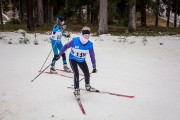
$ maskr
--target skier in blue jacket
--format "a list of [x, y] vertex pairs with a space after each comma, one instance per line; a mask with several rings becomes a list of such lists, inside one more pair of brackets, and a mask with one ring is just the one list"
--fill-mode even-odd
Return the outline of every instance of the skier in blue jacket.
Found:
[[90, 86], [90, 76], [89, 69], [88, 67], [85, 59], [88, 53], [90, 54], [90, 56], [92, 64], [93, 69], [92, 73], [96, 73], [97, 72], [96, 67], [95, 53], [94, 52], [93, 43], [89, 40], [90, 34], [90, 28], [88, 27], [83, 27], [82, 31], [82, 35], [79, 37], [74, 37], [71, 41], [64, 45], [64, 46], [61, 50], [59, 56], [58, 56], [53, 60], [57, 61], [64, 53], [67, 49], [71, 47], [71, 52], [69, 54], [69, 59], [71, 67], [74, 73], [74, 87], [75, 91], [74, 92], [78, 99], [79, 99], [80, 95], [79, 82], [79, 73], [78, 66], [79, 66], [84, 74], [85, 78], [85, 86], [87, 91], [96, 91], [96, 89]]
[[[67, 35], [63, 33], [63, 26], [65, 22], [64, 17], [62, 16], [58, 16], [56, 22], [56, 23], [53, 28], [52, 33], [51, 43], [54, 55], [54, 57], [52, 61], [53, 61], [51, 65], [50, 70], [51, 73], [57, 73], [55, 67], [55, 63], [57, 63], [54, 60], [58, 55], [59, 57], [58, 53], [59, 55], [58, 51], [60, 51], [62, 49], [63, 45], [61, 41], [61, 37], [64, 36], [68, 38], [69, 37], [71, 36], [69, 35]], [[62, 55], [63, 65], [63, 67], [65, 71], [69, 72], [72, 71], [68, 68], [66, 60], [66, 56], [64, 52]]]

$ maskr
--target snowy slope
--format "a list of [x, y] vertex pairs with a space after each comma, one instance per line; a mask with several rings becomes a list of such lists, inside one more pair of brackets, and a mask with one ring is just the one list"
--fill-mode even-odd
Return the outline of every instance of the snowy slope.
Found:
[[[73, 84], [73, 80], [74, 79], [56, 75], [51, 75], [44, 73], [39, 76], [34, 82], [30, 82], [37, 74], [46, 58], [51, 50], [51, 45], [46, 40], [51, 36], [43, 34], [37, 34], [37, 40], [39, 41], [39, 45], [33, 45], [34, 35], [28, 33], [27, 36], [31, 42], [30, 44], [19, 44], [18, 41], [21, 36], [20, 33], [11, 32], [5, 33], [5, 32], [0, 35], [4, 35], [6, 40], [12, 39], [12, 44], [7, 44], [7, 42], [0, 42], [0, 53], [1, 57], [0, 62], [1, 73], [0, 78], [0, 120], [78, 120], [156, 120], [179, 120], [180, 114], [180, 92], [180, 73], [180, 40], [179, 36], [171, 36], [147, 37], [147, 42], [145, 46], [142, 41], [143, 37], [128, 36], [126, 41], [121, 40], [119, 36], [110, 36], [105, 35], [98, 37], [93, 36], [91, 38], [94, 44], [96, 56], [98, 73], [92, 74], [91, 77], [91, 85], [96, 88], [105, 91], [130, 95], [135, 95], [135, 98], [131, 99], [104, 94], [92, 93], [84, 91], [81, 91], [81, 100], [87, 115], [83, 115], [73, 95], [73, 90], [66, 88]], [[57, 61], [57, 68], [62, 69], [62, 60]], [[91, 72], [92, 69], [90, 59], [87, 56], [87, 61]], [[46, 63], [45, 67], [49, 65], [53, 56], [52, 54]], [[80, 81], [80, 86], [84, 89], [84, 81]], [[68, 39], [64, 38], [62, 43], [66, 43]], [[77, 36], [77, 34], [73, 34], [72, 37]], [[69, 76], [74, 76], [71, 74], [65, 74]]]

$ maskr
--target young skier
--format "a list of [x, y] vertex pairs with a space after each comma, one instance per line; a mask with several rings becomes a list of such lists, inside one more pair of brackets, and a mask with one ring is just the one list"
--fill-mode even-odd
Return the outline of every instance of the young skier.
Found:
[[74, 37], [71, 41], [64, 45], [64, 46], [61, 50], [59, 56], [58, 56], [53, 60], [57, 61], [64, 53], [67, 49], [71, 47], [71, 52], [69, 54], [69, 59], [71, 67], [74, 73], [74, 87], [75, 91], [74, 92], [78, 99], [80, 98], [79, 80], [79, 73], [78, 66], [79, 66], [84, 74], [85, 78], [85, 86], [87, 91], [96, 91], [96, 89], [90, 86], [90, 76], [89, 69], [86, 62], [85, 58], [88, 53], [89, 52], [92, 64], [93, 69], [92, 73], [96, 73], [97, 72], [96, 67], [96, 63], [94, 51], [93, 44], [89, 39], [90, 35], [90, 28], [88, 27], [83, 27], [82, 31], [82, 35], [79, 37]]
[[[58, 16], [56, 22], [56, 23], [53, 28], [52, 32], [52, 36], [51, 43], [54, 55], [54, 57], [52, 61], [53, 61], [50, 68], [50, 72], [53, 73], [57, 73], [55, 67], [55, 62], [57, 62], [53, 60], [58, 56], [59, 56], [58, 54], [58, 50], [60, 51], [62, 49], [63, 45], [61, 41], [61, 37], [64, 36], [68, 38], [69, 37], [71, 36], [69, 35], [67, 35], [63, 33], [63, 26], [65, 22], [64, 17], [62, 16]], [[63, 67], [65, 71], [69, 72], [72, 71], [68, 68], [66, 60], [66, 56], [64, 52], [62, 55], [63, 65]]]

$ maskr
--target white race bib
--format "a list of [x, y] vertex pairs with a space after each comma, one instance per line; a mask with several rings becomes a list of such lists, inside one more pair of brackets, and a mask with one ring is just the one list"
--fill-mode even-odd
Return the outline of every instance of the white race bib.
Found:
[[76, 57], [79, 58], [80, 58], [84, 59], [88, 53], [90, 51], [88, 50], [84, 50], [72, 48], [71, 50], [71, 54]]
[[62, 34], [62, 32], [58, 31], [54, 34], [52, 32], [52, 39], [57, 40], [61, 40]]

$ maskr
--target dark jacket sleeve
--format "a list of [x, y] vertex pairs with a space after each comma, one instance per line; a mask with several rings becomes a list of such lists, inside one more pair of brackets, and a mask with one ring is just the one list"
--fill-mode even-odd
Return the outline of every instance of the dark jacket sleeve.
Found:
[[72, 47], [73, 43], [73, 40], [71, 40], [71, 41], [64, 45], [59, 54], [61, 57], [62, 55], [68, 48]]
[[89, 50], [90, 57], [91, 59], [93, 69], [94, 68], [96, 68], [96, 61], [95, 57], [94, 48], [92, 47], [93, 48]]

